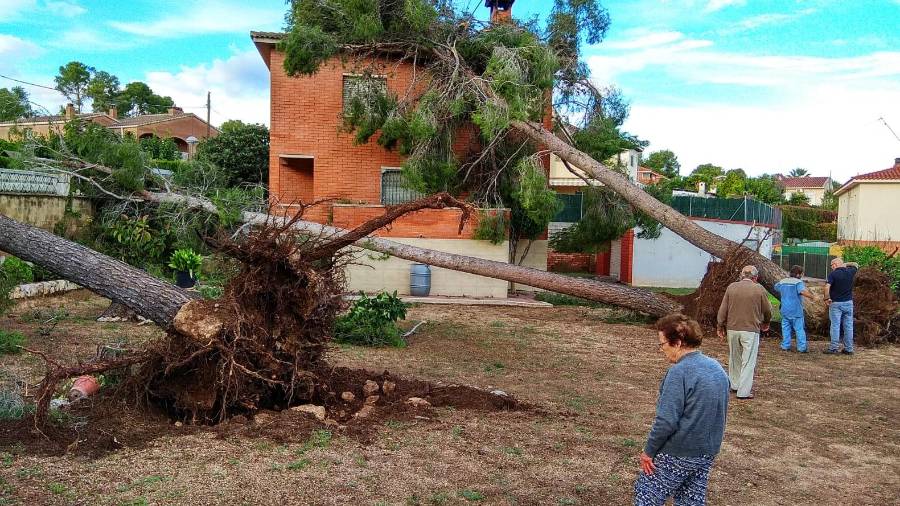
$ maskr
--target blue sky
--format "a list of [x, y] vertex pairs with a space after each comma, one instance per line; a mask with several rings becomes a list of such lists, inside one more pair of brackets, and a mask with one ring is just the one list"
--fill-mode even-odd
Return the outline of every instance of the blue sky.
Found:
[[[900, 41], [895, 32], [900, 23], [900, 0], [606, 0], [613, 23], [605, 41], [584, 51], [598, 85], [618, 85], [633, 104], [626, 129], [652, 142], [648, 150], [672, 149], [682, 162], [684, 173], [701, 163], [709, 162], [758, 174], [804, 167], [818, 174], [847, 179], [854, 174], [887, 168], [900, 153], [900, 143], [878, 119], [882, 117], [900, 134]], [[51, 86], [58, 66], [74, 59], [118, 75], [123, 82], [141, 79], [191, 112], [201, 113], [207, 89], [212, 91], [214, 124], [230, 118], [269, 123], [268, 73], [249, 39], [249, 30], [277, 30], [283, 25], [284, 0], [112, 1], [88, 0], [0, 0], [0, 74]], [[547, 15], [549, 0], [516, 0], [514, 16]], [[51, 90], [26, 86], [33, 100], [55, 111], [65, 100]], [[483, 0], [457, 0], [484, 14]], [[17, 84], [0, 77], [0, 88]]]

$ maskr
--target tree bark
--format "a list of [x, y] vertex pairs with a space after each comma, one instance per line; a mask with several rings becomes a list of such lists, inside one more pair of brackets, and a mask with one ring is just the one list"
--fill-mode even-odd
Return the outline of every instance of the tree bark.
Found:
[[[719, 258], [724, 258], [730, 250], [739, 244], [701, 227], [674, 209], [654, 198], [624, 176], [601, 163], [562, 140], [539, 124], [531, 122], [514, 121], [511, 126], [542, 145], [565, 161], [577, 167], [605, 185], [636, 207], [640, 209], [693, 245]], [[778, 296], [773, 285], [789, 275], [778, 264], [754, 251], [750, 262], [759, 269], [759, 282], [772, 294]], [[811, 324], [816, 325], [826, 318], [825, 303], [818, 294], [813, 294], [819, 299], [807, 302], [804, 307]]]
[[[358, 247], [391, 255], [400, 258], [433, 266], [499, 279], [631, 309], [657, 316], [663, 316], [679, 311], [682, 306], [669, 298], [651, 291], [620, 284], [571, 277], [503, 262], [494, 261], [411, 246], [379, 237], [367, 237], [353, 243]], [[215, 206], [203, 199], [172, 193], [159, 193], [145, 192], [142, 197], [150, 202], [179, 204], [215, 213]], [[292, 229], [314, 235], [332, 236], [336, 239], [349, 232], [345, 230], [313, 222], [297, 220]], [[285, 223], [286, 219], [261, 213], [244, 212], [241, 221], [253, 225], [262, 225], [274, 219]]]
[[127, 306], [139, 314], [153, 321], [165, 329], [170, 328], [175, 315], [184, 304], [195, 298], [190, 293], [175, 286], [161, 281], [138, 269], [88, 248], [32, 226], [20, 223], [0, 214], [0, 250], [6, 251], [22, 259], [44, 267], [96, 293]]

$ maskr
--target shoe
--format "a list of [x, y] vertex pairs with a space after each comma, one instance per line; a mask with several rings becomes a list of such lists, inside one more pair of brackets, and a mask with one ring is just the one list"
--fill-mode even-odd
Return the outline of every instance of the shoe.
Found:
[[751, 394], [748, 396], [737, 396], [736, 398], [740, 400], [749, 400], [754, 398], [754, 396], [755, 395]]
[[848, 355], [852, 355], [855, 353], [852, 351], [843, 350], [839, 353], [843, 354]]
[[823, 354], [839, 354], [840, 352], [836, 350], [827, 349], [823, 351]]

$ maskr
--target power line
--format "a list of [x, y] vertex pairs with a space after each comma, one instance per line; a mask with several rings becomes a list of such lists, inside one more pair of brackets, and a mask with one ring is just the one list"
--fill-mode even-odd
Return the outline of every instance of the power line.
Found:
[[0, 78], [4, 78], [16, 82], [28, 85], [42, 88], [47, 89], [54, 91], [59, 91], [54, 88], [38, 84], [20, 80], [13, 78], [0, 74]]
[[898, 141], [900, 141], [900, 137], [890, 126], [883, 117], [879, 117], [878, 120], [880, 120], [890, 131]]

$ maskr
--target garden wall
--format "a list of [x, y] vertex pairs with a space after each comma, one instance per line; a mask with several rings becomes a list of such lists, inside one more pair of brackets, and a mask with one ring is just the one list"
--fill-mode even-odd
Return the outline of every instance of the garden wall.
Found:
[[[66, 213], [67, 197], [63, 196], [20, 194], [0, 194], [0, 213], [20, 222], [26, 223], [52, 232], [54, 227]], [[71, 206], [72, 211], [85, 217], [93, 216], [94, 206], [89, 199], [74, 197]]]

